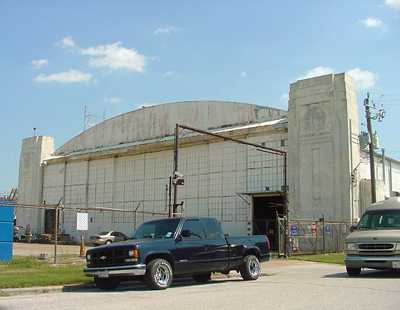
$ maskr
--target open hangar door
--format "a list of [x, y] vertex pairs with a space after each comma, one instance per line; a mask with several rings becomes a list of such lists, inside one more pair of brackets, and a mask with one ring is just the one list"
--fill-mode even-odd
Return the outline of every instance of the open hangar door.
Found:
[[282, 238], [281, 233], [282, 228], [281, 221], [285, 214], [284, 205], [284, 193], [267, 193], [269, 194], [252, 195], [253, 215], [253, 234], [267, 235], [270, 242], [271, 248], [274, 251], [278, 251], [280, 243]]

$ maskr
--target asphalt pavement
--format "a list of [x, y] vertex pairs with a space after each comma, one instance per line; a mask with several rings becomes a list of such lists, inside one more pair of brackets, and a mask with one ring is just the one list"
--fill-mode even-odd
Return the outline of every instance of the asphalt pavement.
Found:
[[223, 278], [216, 279], [207, 284], [195, 284], [189, 281], [178, 281], [169, 289], [162, 291], [147, 290], [141, 283], [132, 283], [125, 285], [113, 292], [105, 292], [92, 288], [87, 288], [66, 292], [6, 297], [0, 297], [0, 309], [46, 310], [81, 309], [89, 310], [116, 309], [164, 309], [184, 310], [197, 309], [229, 309], [233, 310], [256, 309], [281, 309], [328, 310], [344, 309], [348, 310], [369, 309], [375, 309], [396, 310], [400, 309], [400, 273], [377, 271], [364, 271], [360, 277], [350, 278], [344, 273], [344, 266], [304, 262], [265, 264], [263, 270], [264, 275], [257, 281], [242, 281], [239, 277]]

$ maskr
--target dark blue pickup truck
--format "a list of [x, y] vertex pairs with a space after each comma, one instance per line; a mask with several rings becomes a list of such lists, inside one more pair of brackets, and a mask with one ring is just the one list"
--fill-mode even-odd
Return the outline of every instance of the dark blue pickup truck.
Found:
[[232, 270], [239, 272], [244, 280], [255, 280], [261, 275], [260, 261], [270, 260], [270, 249], [267, 237], [263, 235], [236, 237], [231, 237], [224, 235], [219, 222], [212, 218], [172, 218], [149, 221], [142, 224], [137, 230], [131, 240], [102, 246], [88, 250], [86, 255], [87, 267], [84, 271], [89, 276], [93, 276], [97, 287], [104, 289], [115, 289], [123, 281], [135, 279], [142, 279], [147, 286], [153, 289], [165, 289], [169, 287], [175, 277], [191, 276], [197, 282], [209, 282], [212, 272], [228, 273]]

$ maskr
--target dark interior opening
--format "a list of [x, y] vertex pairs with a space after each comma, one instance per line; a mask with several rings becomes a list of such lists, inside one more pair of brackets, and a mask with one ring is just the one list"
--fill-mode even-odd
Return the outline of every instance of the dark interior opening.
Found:
[[55, 217], [56, 211], [53, 209], [46, 209], [45, 212], [45, 222], [44, 220], [45, 226], [45, 233], [48, 234], [54, 234], [55, 222]]
[[282, 195], [274, 195], [276, 196], [253, 197], [253, 234], [258, 234], [267, 235], [271, 245], [271, 249], [275, 251], [278, 250], [279, 244], [279, 228], [277, 218], [277, 216], [284, 216], [284, 200]]

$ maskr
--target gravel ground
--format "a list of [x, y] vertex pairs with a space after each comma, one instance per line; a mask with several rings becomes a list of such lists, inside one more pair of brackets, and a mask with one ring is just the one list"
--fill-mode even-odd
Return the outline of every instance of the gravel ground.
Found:
[[[48, 255], [50, 257], [54, 256], [54, 244], [48, 244], [26, 243], [17, 243], [19, 242], [13, 244], [13, 254], [16, 256], [38, 256], [43, 253]], [[57, 251], [58, 255], [74, 255], [79, 256], [80, 249], [79, 245], [57, 245]], [[91, 247], [86, 247], [86, 250], [90, 248]]]

